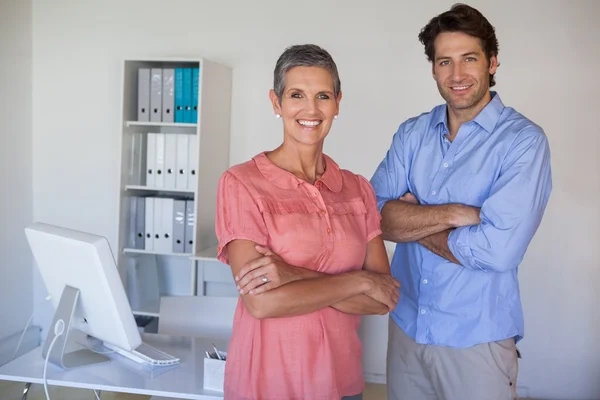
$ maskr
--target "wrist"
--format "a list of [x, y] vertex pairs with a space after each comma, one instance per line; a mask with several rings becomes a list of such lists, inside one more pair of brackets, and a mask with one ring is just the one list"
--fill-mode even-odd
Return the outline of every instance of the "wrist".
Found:
[[444, 220], [445, 224], [447, 228], [456, 228], [461, 226], [462, 222], [460, 216], [463, 211], [463, 204], [448, 204], [444, 206], [446, 209], [446, 216]]
[[374, 289], [373, 280], [369, 278], [369, 272], [364, 270], [358, 270], [349, 273], [352, 277], [353, 284], [358, 288], [359, 292], [358, 294], [364, 294]]

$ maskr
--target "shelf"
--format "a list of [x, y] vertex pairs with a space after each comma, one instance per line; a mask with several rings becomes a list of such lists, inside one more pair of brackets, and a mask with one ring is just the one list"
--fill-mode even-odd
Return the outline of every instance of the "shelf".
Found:
[[132, 310], [134, 315], [143, 316], [155, 317], [159, 317], [160, 303], [161, 302], [154, 302], [146, 305], [136, 310]]
[[198, 253], [192, 255], [190, 258], [195, 261], [218, 261], [217, 256], [217, 247], [215, 246], [203, 250]]
[[186, 257], [190, 257], [193, 255], [189, 253], [168, 253], [158, 252], [146, 250], [138, 249], [124, 248], [123, 251], [124, 253], [135, 254], [159, 255], [164, 256], [173, 256]]
[[182, 189], [162, 188], [152, 187], [137, 185], [126, 185], [124, 190], [130, 190], [147, 191], [158, 192], [181, 193], [186, 193], [193, 194], [195, 190], [191, 189]]
[[156, 122], [134, 121], [126, 121], [125, 125], [128, 127], [134, 126], [161, 127], [173, 127], [192, 128], [196, 128], [198, 124], [194, 123], [183, 123], [161, 122]]

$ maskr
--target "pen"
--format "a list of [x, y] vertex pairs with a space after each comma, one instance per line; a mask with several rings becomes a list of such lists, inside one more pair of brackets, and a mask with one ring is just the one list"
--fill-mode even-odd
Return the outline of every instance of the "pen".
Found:
[[219, 360], [222, 360], [221, 356], [214, 343], [214, 341], [212, 344], [216, 354]]
[[209, 358], [213, 358], [209, 355], [211, 354], [207, 351], [205, 352], [208, 359]]

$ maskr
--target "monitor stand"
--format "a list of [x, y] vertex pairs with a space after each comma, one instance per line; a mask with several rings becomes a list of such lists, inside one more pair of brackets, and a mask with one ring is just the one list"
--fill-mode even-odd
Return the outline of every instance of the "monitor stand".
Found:
[[[79, 299], [80, 290], [67, 285], [64, 288], [44, 345], [42, 354], [45, 360], [48, 357], [50, 362], [66, 370], [93, 364], [110, 361], [110, 359], [104, 355], [96, 353], [88, 349], [83, 349], [72, 351], [67, 353], [66, 350], [72, 326], [73, 318], [77, 303]], [[56, 336], [54, 328], [59, 320], [63, 320], [64, 324], [64, 331], [56, 341], [52, 347], [50, 355], [48, 352], [50, 345]]]

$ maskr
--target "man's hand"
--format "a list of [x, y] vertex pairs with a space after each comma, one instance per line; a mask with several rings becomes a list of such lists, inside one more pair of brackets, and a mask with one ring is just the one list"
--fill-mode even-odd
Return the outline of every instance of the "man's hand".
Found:
[[412, 204], [419, 205], [420, 203], [418, 200], [412, 193], [408, 192], [407, 193], [400, 197], [399, 196], [399, 200], [407, 202]]

